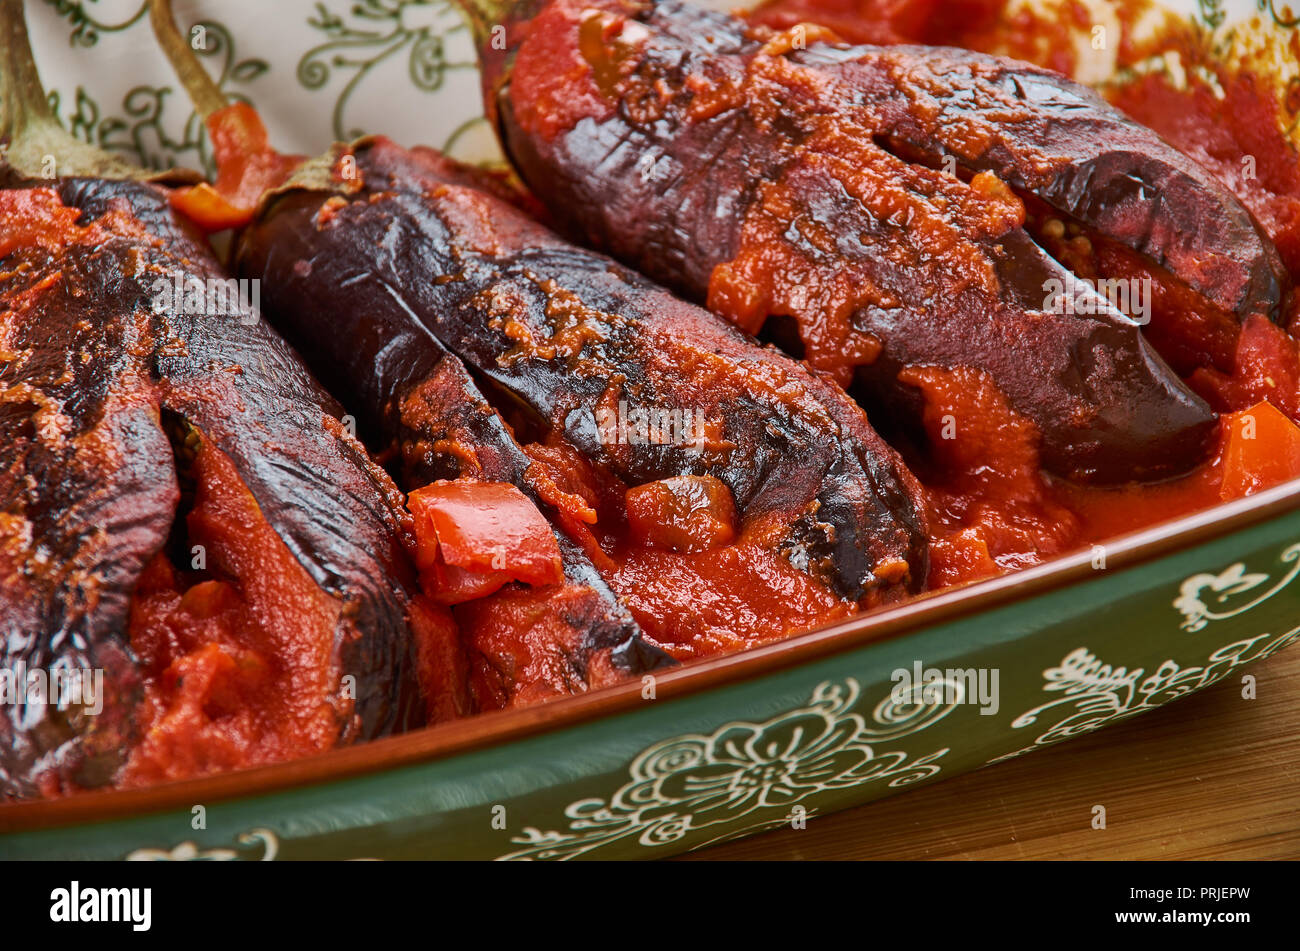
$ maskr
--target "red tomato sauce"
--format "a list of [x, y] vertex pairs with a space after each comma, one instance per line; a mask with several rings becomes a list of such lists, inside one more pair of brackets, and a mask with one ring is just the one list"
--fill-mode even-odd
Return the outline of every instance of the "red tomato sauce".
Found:
[[137, 712], [139, 740], [117, 782], [120, 787], [139, 786], [288, 759], [332, 748], [350, 711], [351, 701], [341, 694], [335, 636], [341, 605], [317, 586], [270, 525], [227, 457], [200, 438], [193, 460], [194, 502], [185, 515], [189, 552], [202, 551], [201, 569], [179, 568], [161, 551], [145, 570], [134, 594], [129, 623], [131, 645], [142, 666], [145, 693]]
[[526, 447], [535, 464], [527, 473], [540, 495], [560, 509], [565, 530], [581, 544], [621, 602], [625, 603], [649, 639], [680, 660], [738, 650], [779, 639], [855, 612], [857, 606], [836, 597], [826, 586], [791, 565], [765, 538], [762, 525], [738, 526], [731, 492], [719, 480], [701, 477], [676, 477], [631, 488], [590, 464], [570, 446], [552, 437], [547, 443]]

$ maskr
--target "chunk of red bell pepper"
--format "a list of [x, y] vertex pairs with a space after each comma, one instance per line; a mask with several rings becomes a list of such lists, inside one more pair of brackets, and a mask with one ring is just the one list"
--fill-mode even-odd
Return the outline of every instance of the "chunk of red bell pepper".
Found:
[[214, 184], [202, 183], [192, 187], [176, 189], [172, 194], [172, 204], [206, 232], [213, 232], [241, 226], [251, 221], [263, 193], [282, 184], [303, 160], [302, 156], [281, 154], [270, 147], [266, 129], [257, 113], [247, 104], [237, 102], [213, 112], [205, 121], [218, 171]]
[[551, 525], [527, 496], [510, 483], [441, 480], [409, 494], [408, 507], [414, 517], [417, 542], [416, 558], [423, 584], [435, 600], [448, 605], [485, 596], [511, 580], [537, 585], [562, 583], [563, 569], [558, 543]]

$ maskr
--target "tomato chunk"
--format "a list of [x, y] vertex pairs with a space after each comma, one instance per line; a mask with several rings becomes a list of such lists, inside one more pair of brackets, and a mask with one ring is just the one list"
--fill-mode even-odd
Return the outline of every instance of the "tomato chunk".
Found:
[[628, 523], [633, 540], [644, 546], [679, 552], [694, 552], [725, 546], [736, 539], [737, 514], [731, 491], [725, 483], [713, 476], [676, 476], [628, 489], [625, 497]]
[[1269, 402], [1261, 401], [1248, 409], [1224, 415], [1223, 422], [1226, 434], [1223, 456], [1223, 479], [1220, 495], [1225, 500], [1255, 493], [1300, 476], [1300, 428]]
[[411, 493], [407, 504], [415, 520], [418, 568], [433, 599], [449, 605], [488, 595], [510, 581], [520, 581], [535, 585], [554, 584], [563, 581], [563, 569], [558, 543], [552, 527], [530, 499], [510, 483], [441, 480]]

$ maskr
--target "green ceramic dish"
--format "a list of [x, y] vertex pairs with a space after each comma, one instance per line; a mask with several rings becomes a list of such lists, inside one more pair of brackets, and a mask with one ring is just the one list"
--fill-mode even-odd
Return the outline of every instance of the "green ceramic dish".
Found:
[[[1226, 677], [1241, 678], [1242, 667], [1300, 638], [1300, 485], [1294, 483], [1028, 571], [946, 592], [745, 654], [692, 664], [660, 677], [524, 710], [492, 714], [287, 764], [151, 789], [0, 807], [0, 858], [274, 859], [307, 858], [642, 858], [663, 856], [806, 819], [1007, 759], [1149, 710]], [[440, 95], [456, 137], [473, 124], [471, 96], [420, 86], [415, 54], [433, 47], [442, 58], [466, 38], [442, 0], [397, 0], [393, 51], [409, 46], [416, 95]], [[281, 60], [237, 59], [226, 31], [227, 81], [255, 84], [260, 72], [295, 69], [307, 89], [317, 47], [296, 50], [293, 30], [240, 33], [241, 50], [267, 36], [288, 51]], [[1203, 26], [1221, 31], [1223, 57], [1253, 45], [1232, 30], [1227, 3], [1178, 3]], [[346, 43], [348, 24], [323, 15], [334, 3], [309, 5], [302, 46], [314, 30]], [[146, 29], [138, 18], [116, 25], [76, 23], [81, 46]], [[84, 132], [110, 145], [125, 125], [96, 111]], [[188, 133], [159, 139], [176, 153], [151, 157], [190, 162]], [[438, 143], [436, 135], [404, 134], [376, 112], [371, 130]], [[938, 686], [907, 685], [894, 674], [937, 670]], [[246, 90], [276, 127], [274, 97]], [[1274, 13], [1261, 29], [1288, 35], [1296, 26]], [[1297, 64], [1279, 59], [1277, 82], [1295, 85]], [[300, 102], [279, 112], [329, 116], [329, 109]], [[153, 55], [135, 54], [143, 68], [166, 69]], [[76, 73], [66, 48], [62, 65], [49, 75]], [[393, 108], [414, 111], [410, 98], [395, 94]], [[1243, 0], [1235, 15], [1254, 16], [1257, 4]], [[980, 674], [997, 697], [979, 697]], [[349, 82], [332, 121], [356, 90]], [[319, 140], [297, 144], [305, 152], [319, 151]]]

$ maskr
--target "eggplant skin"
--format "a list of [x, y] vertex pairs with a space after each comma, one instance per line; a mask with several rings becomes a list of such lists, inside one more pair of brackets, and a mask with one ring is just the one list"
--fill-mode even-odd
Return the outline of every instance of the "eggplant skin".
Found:
[[[44, 705], [6, 705], [0, 713], [0, 797], [27, 798], [111, 785], [133, 742], [132, 716], [142, 685], [127, 633], [128, 608], [142, 568], [166, 544], [179, 499], [175, 458], [160, 416], [167, 411], [184, 419], [229, 458], [271, 525], [314, 582], [341, 604], [335, 668], [356, 678], [352, 715], [339, 717], [340, 743], [406, 729], [423, 721], [413, 646], [407, 627], [408, 586], [413, 583], [401, 497], [393, 483], [337, 421], [343, 412], [255, 310], [226, 317], [154, 311], [157, 282], [181, 274], [207, 281], [227, 278], [209, 251], [173, 217], [165, 192], [151, 185], [95, 179], [65, 179], [54, 185], [64, 206], [81, 210], [79, 228], [104, 219], [105, 239], [50, 251], [37, 246], [12, 250], [0, 263], [0, 330], [4, 333], [0, 412], [0, 640], [5, 668], [103, 668], [106, 706], [97, 717]], [[142, 233], [107, 222], [126, 213]]]
[[[357, 149], [356, 162], [365, 186], [323, 208], [321, 192], [290, 191], [265, 208], [263, 222], [240, 244], [238, 272], [263, 277], [269, 289], [286, 287], [296, 274], [326, 269], [335, 288], [368, 284], [374, 303], [358, 300], [355, 306], [408, 317], [399, 333], [417, 335], [416, 323], [478, 372], [529, 407], [588, 458], [633, 485], [680, 474], [713, 474], [729, 485], [745, 525], [777, 525], [791, 562], [822, 579], [843, 598], [891, 600], [923, 586], [929, 564], [922, 491], [895, 452], [871, 429], [864, 414], [842, 390], [771, 348], [762, 347], [704, 310], [685, 303], [600, 254], [568, 245], [501, 198], [448, 173], [447, 162], [428, 150], [405, 150], [382, 138]], [[690, 410], [717, 424], [716, 440], [707, 447], [667, 443], [611, 445], [600, 432], [600, 411], [620, 400], [671, 411]], [[404, 346], [394, 330], [371, 327], [354, 337], [386, 339], [397, 352]], [[379, 378], [392, 375], [381, 360]]]

